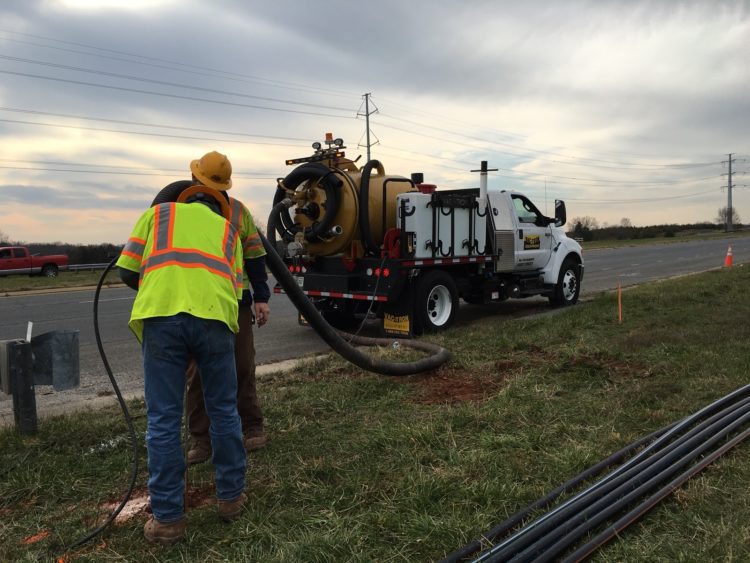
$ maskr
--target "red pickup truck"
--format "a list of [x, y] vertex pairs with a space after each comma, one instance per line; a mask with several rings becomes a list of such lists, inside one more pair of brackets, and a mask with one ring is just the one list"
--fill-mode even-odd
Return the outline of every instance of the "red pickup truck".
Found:
[[18, 246], [12, 247], [0, 247], [0, 276], [15, 274], [40, 275], [47, 277], [56, 277], [59, 271], [64, 271], [68, 269], [68, 255], [30, 255], [26, 247]]

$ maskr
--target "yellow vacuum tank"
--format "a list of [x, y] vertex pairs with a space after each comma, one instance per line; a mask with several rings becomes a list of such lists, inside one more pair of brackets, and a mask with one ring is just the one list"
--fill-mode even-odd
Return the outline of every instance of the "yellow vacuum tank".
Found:
[[[288, 229], [282, 238], [289, 243], [292, 239], [290, 231], [295, 232], [297, 241], [304, 236], [305, 254], [312, 256], [329, 256], [339, 254], [352, 258], [367, 254], [378, 254], [385, 232], [397, 226], [396, 195], [415, 190], [413, 182], [406, 177], [386, 175], [383, 165], [374, 159], [360, 169], [349, 159], [333, 158], [312, 164], [303, 164], [287, 176], [280, 186], [295, 203], [290, 211], [294, 229]], [[294, 187], [287, 184], [288, 178], [292, 184], [309, 175]], [[329, 169], [326, 174], [321, 165]]]

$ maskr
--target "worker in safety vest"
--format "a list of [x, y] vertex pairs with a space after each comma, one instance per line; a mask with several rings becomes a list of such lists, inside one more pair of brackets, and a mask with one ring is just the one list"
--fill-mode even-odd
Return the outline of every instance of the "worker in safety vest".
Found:
[[[268, 302], [270, 298], [265, 262], [265, 252], [251, 214], [239, 200], [227, 196], [230, 208], [230, 222], [239, 234], [245, 271], [244, 286], [239, 306], [238, 330], [235, 343], [235, 363], [238, 383], [237, 402], [243, 432], [246, 451], [258, 450], [267, 444], [262, 411], [257, 397], [255, 365], [255, 353], [252, 328], [253, 321], [261, 328], [268, 320], [270, 313]], [[196, 363], [191, 363], [188, 373], [187, 409], [192, 446], [188, 453], [188, 464], [204, 463], [211, 455], [211, 444], [209, 438], [209, 422], [204, 404], [201, 381]], [[231, 164], [225, 156], [217, 152], [210, 152], [191, 163], [193, 182], [222, 191], [224, 195], [232, 187]]]
[[194, 186], [183, 191], [175, 203], [163, 203], [150, 208], [139, 218], [117, 262], [122, 280], [138, 291], [133, 305], [129, 326], [142, 344], [147, 425], [146, 438], [152, 515], [144, 526], [144, 535], [149, 541], [170, 544], [181, 539], [185, 531], [184, 499], [185, 460], [182, 452], [180, 434], [187, 366], [191, 358], [199, 365], [203, 382], [206, 408], [211, 421], [210, 435], [214, 453], [215, 482], [219, 516], [228, 521], [239, 517], [246, 501], [245, 488], [246, 455], [236, 403], [237, 384], [234, 360], [235, 334], [238, 330], [238, 304], [242, 283], [242, 251], [237, 231], [228, 220], [230, 214], [228, 204], [221, 192], [202, 186]]

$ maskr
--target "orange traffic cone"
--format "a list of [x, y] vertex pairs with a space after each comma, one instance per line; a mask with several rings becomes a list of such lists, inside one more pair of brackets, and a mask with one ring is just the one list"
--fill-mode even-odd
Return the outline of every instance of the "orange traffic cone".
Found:
[[733, 258], [732, 247], [733, 246], [729, 245], [724, 264], [725, 267], [732, 267], [733, 263]]

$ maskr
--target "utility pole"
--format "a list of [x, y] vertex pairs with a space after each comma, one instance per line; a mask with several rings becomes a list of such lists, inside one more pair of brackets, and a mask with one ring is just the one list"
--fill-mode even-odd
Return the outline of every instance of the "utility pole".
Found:
[[371, 143], [370, 136], [370, 125], [369, 116], [378, 112], [378, 108], [376, 106], [373, 112], [370, 111], [370, 99], [371, 93], [367, 93], [363, 95], [364, 101], [365, 111], [366, 112], [362, 113], [358, 110], [357, 116], [364, 116], [366, 119], [366, 139], [367, 161], [369, 162], [371, 159], [371, 146], [380, 142]]
[[732, 165], [733, 161], [732, 157], [732, 153], [728, 153], [728, 161], [726, 161], [728, 164], [728, 182], [727, 186], [728, 190], [728, 197], [726, 219], [726, 232], [733, 232], [733, 218], [732, 195]]

